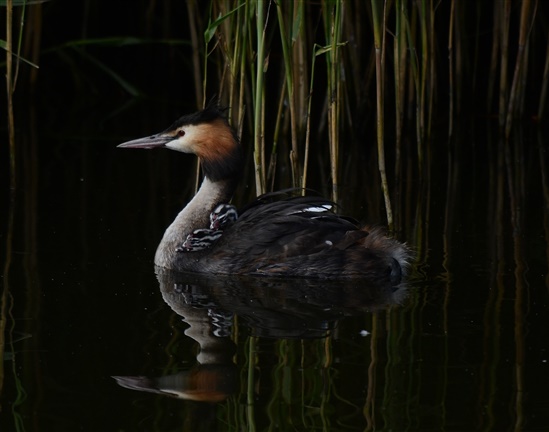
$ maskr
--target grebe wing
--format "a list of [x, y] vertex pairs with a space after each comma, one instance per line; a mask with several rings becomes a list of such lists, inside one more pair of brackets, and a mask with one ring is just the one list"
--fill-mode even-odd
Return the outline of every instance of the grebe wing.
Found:
[[265, 259], [269, 257], [285, 259], [294, 256], [304, 256], [318, 253], [330, 249], [343, 250], [348, 248], [368, 235], [367, 231], [359, 229], [356, 223], [347, 218], [342, 217], [336, 214], [331, 210], [335, 204], [331, 201], [315, 197], [297, 197], [289, 199], [261, 204], [250, 207], [226, 230], [219, 244], [231, 249], [238, 256], [244, 256]]
[[333, 203], [326, 199], [307, 197], [299, 197], [265, 203], [258, 203], [244, 211], [238, 219], [228, 227], [215, 245], [204, 253], [204, 258], [200, 260], [201, 270], [214, 273], [251, 274], [290, 277], [295, 276], [321, 278], [344, 277], [366, 277], [374, 281], [397, 284], [401, 281], [402, 269], [406, 264], [407, 254], [406, 249], [396, 241], [388, 238], [377, 228], [372, 229], [360, 228], [352, 220], [338, 215], [331, 210]]

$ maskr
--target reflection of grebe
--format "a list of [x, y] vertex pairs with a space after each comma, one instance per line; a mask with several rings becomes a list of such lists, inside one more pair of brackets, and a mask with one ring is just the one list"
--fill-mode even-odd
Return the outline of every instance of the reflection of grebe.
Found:
[[277, 200], [259, 199], [248, 206], [211, 246], [191, 253], [181, 253], [176, 250], [194, 230], [207, 227], [210, 213], [221, 203], [229, 202], [237, 185], [243, 165], [243, 154], [237, 137], [218, 107], [210, 106], [202, 111], [182, 117], [162, 133], [124, 143], [118, 147], [135, 148], [164, 147], [186, 153], [194, 153], [200, 160], [205, 177], [198, 192], [167, 229], [157, 250], [155, 260], [157, 266], [175, 270], [223, 274], [259, 274], [263, 275], [337, 278], [342, 277], [364, 277], [398, 284], [408, 265], [409, 253], [406, 247], [397, 241], [388, 237], [379, 229], [360, 228], [348, 219], [332, 212], [333, 202], [317, 197], [296, 197]]

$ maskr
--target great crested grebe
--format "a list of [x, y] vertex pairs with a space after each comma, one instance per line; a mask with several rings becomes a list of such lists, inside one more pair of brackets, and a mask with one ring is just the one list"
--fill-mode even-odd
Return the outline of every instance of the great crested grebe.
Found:
[[238, 218], [225, 229], [220, 236], [202, 248], [186, 253], [180, 249], [187, 237], [197, 230], [208, 227], [210, 215], [219, 204], [229, 202], [237, 185], [243, 167], [243, 153], [236, 133], [229, 125], [221, 108], [211, 105], [201, 111], [181, 117], [163, 132], [120, 144], [124, 148], [147, 148], [164, 147], [181, 152], [195, 154], [199, 159], [205, 176], [200, 189], [167, 229], [156, 251], [155, 262], [157, 266], [173, 270], [217, 274], [245, 274], [290, 277], [343, 278], [356, 277], [399, 285], [409, 265], [410, 253], [406, 246], [394, 239], [387, 237], [380, 228], [359, 227], [348, 218], [337, 215], [332, 210], [335, 206], [330, 200], [309, 196], [286, 198], [276, 200], [259, 198], [240, 212]]

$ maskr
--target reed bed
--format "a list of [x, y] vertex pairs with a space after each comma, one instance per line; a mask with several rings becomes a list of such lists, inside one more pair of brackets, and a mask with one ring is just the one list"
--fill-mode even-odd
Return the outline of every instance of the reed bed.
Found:
[[[424, 164], [429, 155], [433, 122], [440, 130], [440, 112], [447, 112], [448, 124], [444, 126], [450, 136], [454, 133], [454, 123], [463, 113], [464, 100], [483, 92], [488, 103], [474, 114], [498, 117], [501, 128], [507, 138], [517, 117], [542, 118], [546, 102], [549, 77], [549, 46], [546, 42], [548, 31], [543, 17], [547, 7], [536, 0], [507, 0], [490, 3], [443, 1], [372, 0], [368, 2], [338, 0], [304, 1], [212, 0], [208, 2], [186, 1], [189, 40], [193, 48], [191, 60], [196, 104], [200, 108], [214, 95], [230, 107], [229, 118], [243, 137], [252, 136], [256, 194], [281, 186], [306, 187], [311, 155], [316, 159], [326, 149], [329, 155], [327, 164], [333, 200], [339, 201], [340, 168], [348, 156], [355, 131], [369, 125], [375, 133], [370, 142], [361, 143], [365, 150], [371, 146], [376, 149], [380, 185], [388, 225], [393, 226], [391, 199], [397, 194], [402, 172], [402, 158], [413, 159], [420, 177], [427, 178], [430, 168]], [[6, 6], [6, 39], [2, 44], [10, 53], [13, 33], [19, 34], [19, 50], [23, 44], [23, 26], [13, 29], [12, 22], [24, 22], [25, 10], [30, 8], [33, 28], [41, 29], [41, 14], [31, 13], [42, 5], [23, 6], [28, 2], [10, 0], [0, 3]], [[8, 55], [6, 63], [8, 117], [15, 84], [12, 64], [35, 56], [30, 43], [20, 56]], [[415, 147], [402, 137], [415, 136]], [[114, 71], [105, 68], [105, 73], [115, 75]], [[290, 176], [281, 176], [288, 169]]]
[[[352, 131], [372, 123], [375, 134], [370, 142], [360, 143], [366, 148], [375, 146], [385, 213], [389, 226], [394, 228], [391, 203], [402, 177], [402, 158], [413, 159], [419, 178], [428, 179], [430, 168], [426, 162], [430, 157], [433, 128], [440, 129], [441, 119], [436, 113], [447, 112], [447, 132], [452, 137], [456, 120], [467, 113], [462, 112], [463, 103], [482, 89], [488, 105], [479, 107], [475, 115], [484, 116], [496, 115], [507, 138], [517, 117], [538, 118], [543, 115], [546, 97], [549, 65], [549, 47], [544, 53], [543, 68], [529, 50], [533, 35], [540, 41], [548, 32], [539, 18], [538, 1], [505, 1], [488, 5], [454, 1], [436, 2], [429, 0], [414, 2], [404, 0], [359, 2], [324, 0], [319, 3], [296, 1], [212, 1], [207, 11], [191, 2], [189, 21], [204, 22], [204, 13], [216, 26], [205, 29], [206, 44], [200, 43], [200, 32], [192, 38], [195, 52], [204, 52], [204, 71], [195, 68], [195, 81], [203, 84], [197, 105], [203, 105], [207, 94], [214, 94], [231, 107], [231, 119], [241, 132], [252, 131], [256, 193], [262, 193], [277, 186], [306, 187], [311, 157], [328, 150], [332, 199], [340, 202], [340, 169], [349, 153]], [[542, 92], [535, 88], [528, 76], [538, 79]], [[281, 164], [292, 174], [281, 179]], [[415, 136], [414, 147], [403, 136]], [[214, 75], [207, 71], [208, 63], [216, 69]], [[491, 58], [490, 68], [482, 58]], [[319, 126], [311, 131], [311, 123]]]

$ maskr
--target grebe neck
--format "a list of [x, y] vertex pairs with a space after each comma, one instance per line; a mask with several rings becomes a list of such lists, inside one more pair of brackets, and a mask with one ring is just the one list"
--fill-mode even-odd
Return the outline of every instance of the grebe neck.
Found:
[[186, 237], [196, 229], [209, 226], [210, 222], [209, 218], [211, 213], [219, 203], [229, 202], [235, 189], [236, 181], [229, 179], [213, 181], [205, 177], [198, 192], [193, 198], [180, 212], [165, 232], [163, 237], [157, 249], [155, 257], [155, 265], [172, 269], [176, 269], [175, 263], [177, 255], [176, 249], [185, 241]]

